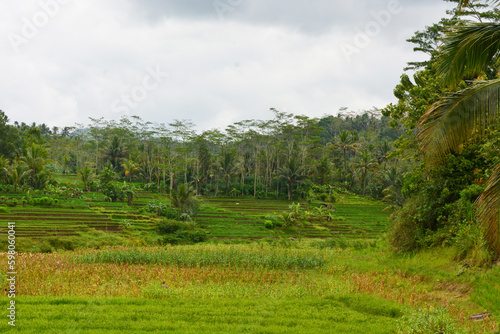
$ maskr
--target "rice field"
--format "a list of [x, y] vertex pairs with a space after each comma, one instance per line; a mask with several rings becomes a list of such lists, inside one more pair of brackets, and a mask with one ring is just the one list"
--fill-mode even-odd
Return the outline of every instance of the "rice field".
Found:
[[[236, 332], [241, 331], [279, 333], [292, 332], [303, 333], [359, 333], [394, 333], [402, 314], [408, 307], [424, 314], [428, 308], [446, 307], [453, 323], [469, 328], [475, 333], [488, 333], [496, 329], [496, 323], [489, 320], [479, 323], [472, 323], [467, 319], [471, 312], [480, 312], [478, 307], [455, 297], [456, 290], [444, 291], [442, 287], [434, 286], [428, 277], [407, 274], [409, 269], [394, 271], [385, 266], [380, 271], [375, 269], [388, 259], [378, 261], [377, 249], [359, 251], [335, 248], [320, 249], [304, 245], [300, 248], [284, 248], [263, 244], [247, 245], [214, 245], [172, 246], [164, 248], [128, 248], [118, 247], [101, 250], [84, 250], [47, 254], [18, 254], [18, 279], [16, 290], [20, 331], [33, 333], [54, 332], [130, 332], [175, 330], [181, 332], [220, 332]], [[0, 286], [6, 286], [6, 272], [0, 268]], [[397, 267], [404, 268], [411, 263], [399, 261]], [[0, 254], [0, 263], [7, 261], [6, 254]], [[194, 327], [189, 325], [190, 316], [196, 319]], [[0, 304], [9, 300], [1, 296]]]
[[[273, 230], [265, 228], [265, 223], [269, 216], [278, 215], [289, 209], [291, 203], [284, 201], [258, 200], [251, 198], [212, 198], [203, 200], [202, 208], [196, 217], [197, 224], [206, 231], [211, 239], [246, 239], [251, 240], [282, 237], [323, 239], [339, 236], [361, 239], [369, 239], [378, 238], [385, 230], [387, 223], [387, 214], [382, 211], [383, 205], [370, 203], [356, 204], [333, 204], [329, 219], [313, 220], [306, 225], [284, 230]], [[86, 193], [79, 199], [50, 196], [61, 202], [59, 206], [46, 207], [23, 204], [21, 194], [8, 195], [9, 200], [16, 200], [20, 203], [14, 207], [4, 207], [0, 211], [0, 236], [5, 234], [7, 222], [16, 222], [17, 237], [39, 238], [50, 237], [77, 236], [82, 232], [94, 229], [114, 233], [122, 231], [124, 221], [130, 222], [135, 230], [149, 231], [155, 227], [155, 218], [140, 210], [149, 202], [166, 198], [162, 194], [140, 191], [131, 208], [122, 203], [105, 202], [99, 193]], [[300, 207], [305, 211], [313, 211], [320, 205], [303, 203]]]

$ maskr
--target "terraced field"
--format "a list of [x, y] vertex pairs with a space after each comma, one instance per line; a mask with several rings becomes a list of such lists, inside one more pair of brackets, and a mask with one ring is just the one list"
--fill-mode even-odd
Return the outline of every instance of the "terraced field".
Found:
[[[272, 201], [248, 199], [218, 199], [204, 200], [211, 208], [202, 211], [197, 217], [197, 223], [208, 231], [213, 238], [258, 238], [275, 236], [275, 232], [264, 227], [266, 216], [279, 214], [289, 209], [290, 203], [285, 201]], [[377, 237], [385, 230], [387, 223], [387, 214], [382, 212], [384, 205], [350, 204], [338, 204], [333, 206], [330, 217], [324, 219], [320, 221], [311, 220], [311, 224], [302, 228], [298, 228], [294, 231], [284, 232], [290, 237], [298, 235], [309, 238], [327, 238], [340, 235], [359, 238], [372, 238]], [[314, 210], [319, 204], [314, 205], [302, 204], [303, 211]]]
[[[351, 238], [375, 238], [384, 231], [387, 223], [387, 214], [382, 212], [384, 205], [369, 204], [336, 204], [327, 210], [327, 215], [319, 219], [312, 218], [306, 226], [283, 231], [264, 228], [269, 215], [279, 215], [284, 211], [289, 210], [290, 203], [285, 201], [261, 200], [250, 198], [206, 198], [196, 219], [199, 226], [206, 230], [211, 238], [221, 239], [226, 238], [256, 239], [283, 236], [288, 237], [327, 238], [341, 235]], [[168, 202], [166, 195], [143, 191], [139, 191], [131, 209], [123, 202], [111, 203], [103, 201], [102, 195], [95, 193], [85, 193], [83, 197], [78, 199], [57, 197], [64, 207], [48, 207], [19, 205], [12, 208], [5, 208], [4, 212], [0, 212], [0, 235], [7, 233], [7, 222], [16, 222], [17, 237], [75, 236], [81, 232], [93, 229], [111, 232], [120, 232], [126, 223], [139, 230], [150, 230], [155, 226], [153, 217], [138, 213], [138, 209], [142, 208], [152, 201], [160, 200], [164, 203]], [[322, 205], [302, 203], [301, 211], [315, 212]], [[5, 194], [9, 200], [15, 199], [21, 201], [23, 195]]]
[[0, 235], [7, 233], [7, 222], [16, 222], [16, 237], [36, 237], [59, 236], [67, 236], [78, 235], [78, 232], [85, 230], [92, 229], [107, 231], [111, 232], [122, 230], [118, 222], [114, 221], [107, 215], [97, 213], [91, 210], [78, 210], [54, 208], [48, 208], [28, 207], [11, 208], [8, 213], [0, 213]]

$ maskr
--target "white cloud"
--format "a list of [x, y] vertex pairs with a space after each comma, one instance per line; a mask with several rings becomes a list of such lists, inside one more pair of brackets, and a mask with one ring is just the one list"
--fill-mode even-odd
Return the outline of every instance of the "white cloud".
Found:
[[[173, 0], [169, 8], [164, 2], [151, 1], [153, 5], [115, 0], [100, 2], [95, 0], [73, 1], [61, 7], [58, 13], [31, 39], [16, 54], [9, 44], [8, 33], [19, 32], [24, 18], [29, 18], [41, 8], [37, 5], [9, 0], [0, 3], [1, 18], [5, 24], [0, 26], [0, 55], [3, 61], [0, 65], [4, 78], [0, 84], [0, 107], [13, 120], [63, 126], [79, 122], [88, 123], [88, 117], [120, 118], [111, 106], [118, 99], [142, 83], [149, 67], [159, 67], [169, 73], [166, 79], [130, 112], [146, 120], [167, 123], [175, 119], [192, 119], [200, 129], [223, 128], [234, 121], [253, 118], [264, 119], [271, 117], [270, 108], [316, 117], [337, 112], [340, 107], [347, 106], [352, 110], [369, 109], [373, 106], [382, 107], [393, 100], [392, 92], [406, 63], [417, 58], [406, 41], [414, 31], [439, 20], [448, 4], [425, 1], [418, 4], [402, 1], [403, 10], [365, 47], [348, 62], [341, 51], [340, 44], [353, 39], [356, 26], [361, 27], [372, 19], [370, 10], [386, 8], [388, 1], [356, 0], [357, 10], [349, 9], [354, 4], [313, 1], [307, 6], [297, 0], [285, 3], [263, 1], [245, 2], [226, 20], [219, 20], [211, 5], [192, 10]], [[307, 25], [317, 18], [318, 22]]]

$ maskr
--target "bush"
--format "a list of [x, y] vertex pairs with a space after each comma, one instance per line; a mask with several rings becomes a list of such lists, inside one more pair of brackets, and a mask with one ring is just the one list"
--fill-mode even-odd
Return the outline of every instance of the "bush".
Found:
[[29, 200], [29, 204], [35, 206], [56, 206], [60, 205], [60, 201], [58, 199], [54, 199], [49, 197], [41, 197], [39, 198], [32, 198]]
[[273, 222], [269, 220], [266, 220], [264, 223], [265, 228], [270, 229], [274, 229], [275, 227]]
[[165, 245], [169, 244], [172, 245], [187, 244], [191, 244], [203, 242], [207, 240], [207, 235], [205, 231], [199, 230], [183, 230], [181, 229], [172, 234], [162, 237], [158, 240], [161, 245]]
[[393, 214], [392, 219], [393, 224], [389, 232], [389, 243], [399, 252], [407, 252], [415, 250], [421, 246], [422, 234], [422, 230], [417, 219], [417, 212], [418, 214], [417, 204], [421, 201], [419, 197], [414, 197], [416, 198], [409, 199], [401, 209]]
[[171, 234], [176, 232], [179, 230], [191, 230], [195, 228], [195, 227], [194, 223], [188, 222], [169, 220], [162, 220], [158, 225], [158, 232], [161, 234]]
[[459, 228], [454, 241], [454, 246], [456, 250], [456, 260], [466, 260], [472, 265], [480, 265], [490, 260], [490, 254], [488, 253], [486, 240], [484, 238], [481, 230], [477, 223], [472, 223], [470, 224], [462, 224]]
[[279, 216], [275, 215], [266, 215], [265, 218], [266, 221], [270, 221], [272, 223], [273, 227], [274, 228], [278, 228], [283, 226], [283, 222], [281, 218]]
[[75, 250], [76, 247], [74, 241], [70, 239], [63, 239], [55, 237], [52, 237], [47, 240], [51, 247], [52, 247], [56, 250], [60, 249], [67, 250]]
[[207, 235], [205, 231], [196, 228], [195, 223], [191, 222], [168, 220], [164, 220], [158, 224], [158, 232], [164, 236], [158, 239], [158, 242], [162, 245], [170, 244], [174, 245], [181, 244], [191, 244], [196, 243], [203, 242], [207, 240]]

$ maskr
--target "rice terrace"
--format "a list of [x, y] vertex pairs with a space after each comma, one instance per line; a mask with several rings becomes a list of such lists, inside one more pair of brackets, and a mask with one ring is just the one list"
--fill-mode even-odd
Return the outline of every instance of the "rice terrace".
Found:
[[3, 41], [12, 48], [1, 48], [3, 80], [0, 84], [0, 211], [0, 333], [372, 333], [421, 334], [500, 333], [500, 0], [388, 1], [272, 1], [83, 1], [42, 0], [28, 3], [1, 2]]

